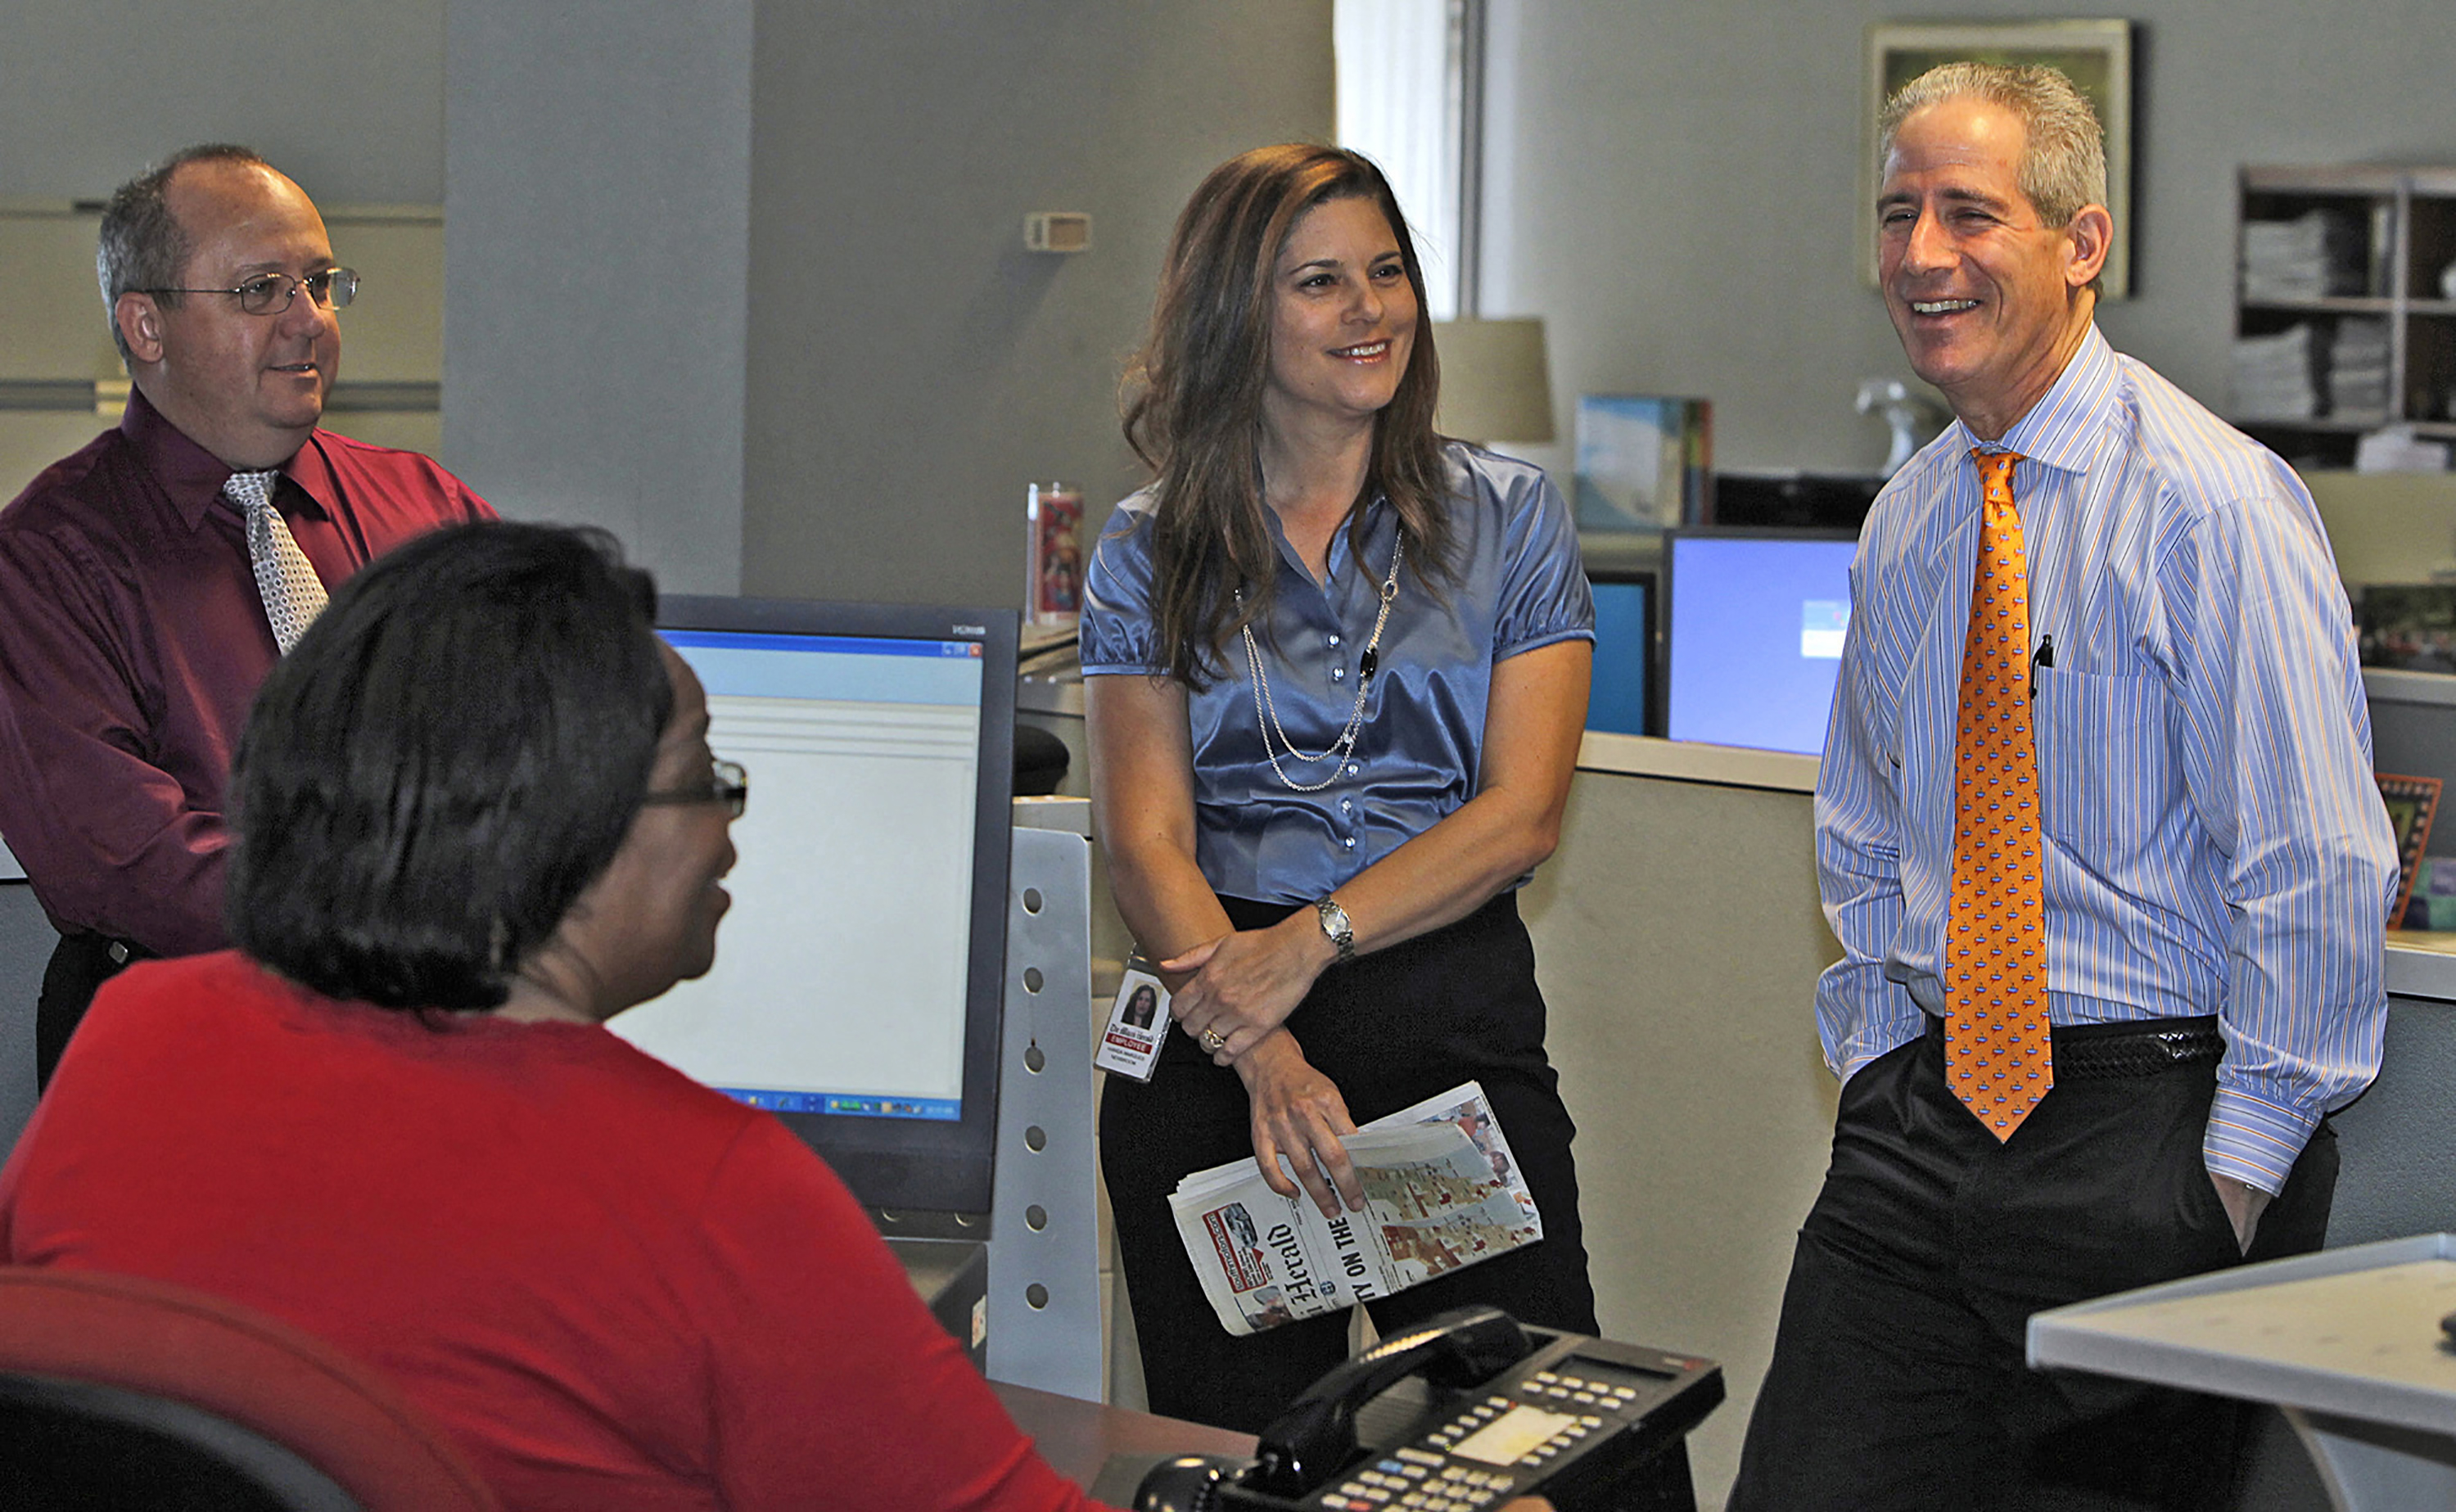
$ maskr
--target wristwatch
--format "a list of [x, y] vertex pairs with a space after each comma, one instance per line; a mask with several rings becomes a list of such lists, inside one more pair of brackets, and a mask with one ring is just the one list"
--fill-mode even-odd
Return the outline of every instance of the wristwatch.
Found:
[[1356, 952], [1354, 932], [1351, 921], [1343, 907], [1333, 898], [1324, 897], [1315, 905], [1319, 923], [1323, 934], [1335, 947], [1338, 962], [1343, 964], [1353, 959]]

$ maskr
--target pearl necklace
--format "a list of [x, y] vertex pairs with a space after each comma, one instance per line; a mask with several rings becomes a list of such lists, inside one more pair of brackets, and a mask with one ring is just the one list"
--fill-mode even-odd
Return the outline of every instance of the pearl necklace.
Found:
[[[1378, 667], [1378, 647], [1395, 599], [1405, 537], [1402, 529], [1396, 538], [1390, 566], [1380, 590], [1378, 611], [1371, 635], [1361, 656], [1354, 704], [1343, 730], [1332, 746], [1318, 755], [1300, 752], [1287, 736], [1277, 714], [1259, 644], [1249, 623], [1240, 629], [1254, 689], [1257, 721], [1272, 769], [1285, 787], [1300, 793], [1320, 791], [1339, 778], [1339, 765], [1320, 782], [1301, 783], [1290, 777], [1280, 765], [1281, 748], [1295, 762], [1310, 765], [1327, 761], [1344, 765], [1360, 738], [1370, 682]], [[1241, 586], [1236, 593], [1237, 603], [1242, 603]]]

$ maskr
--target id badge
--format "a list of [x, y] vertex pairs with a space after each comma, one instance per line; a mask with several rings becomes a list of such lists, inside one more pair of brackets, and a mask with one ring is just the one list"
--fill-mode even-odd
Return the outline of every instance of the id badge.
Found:
[[1150, 1081], [1166, 1036], [1171, 1031], [1170, 991], [1138, 955], [1130, 959], [1093, 1061], [1095, 1066], [1140, 1082]]

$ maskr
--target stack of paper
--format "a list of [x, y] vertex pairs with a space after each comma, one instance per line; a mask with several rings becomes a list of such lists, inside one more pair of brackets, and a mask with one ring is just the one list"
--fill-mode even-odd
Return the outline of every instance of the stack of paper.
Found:
[[2349, 211], [2320, 209], [2287, 221], [2244, 221], [2241, 230], [2242, 297], [2247, 303], [2288, 301], [2364, 293], [2364, 231], [2360, 220]]
[[2329, 346], [2328, 374], [2329, 412], [2332, 418], [2358, 420], [2376, 419], [2387, 414], [2389, 395], [2389, 329], [2384, 319], [2348, 318], [2340, 321]]
[[2236, 415], [2243, 419], [2309, 419], [2318, 413], [2319, 394], [2314, 378], [2312, 332], [2308, 324], [2299, 323], [2277, 335], [2237, 337], [2233, 347], [2233, 387]]

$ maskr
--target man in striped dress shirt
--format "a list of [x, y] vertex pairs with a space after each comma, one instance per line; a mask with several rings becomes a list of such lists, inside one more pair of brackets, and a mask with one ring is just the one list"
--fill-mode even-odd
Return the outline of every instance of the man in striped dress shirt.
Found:
[[[2284, 464], [2104, 340], [2091, 318], [2113, 229], [2098, 126], [2085, 101], [2054, 71], [1954, 64], [1914, 80], [1887, 107], [1878, 208], [1882, 293], [1914, 370], [1947, 396], [1958, 420], [1896, 476], [1871, 511], [1853, 568], [1853, 610], [1816, 797], [1820, 892], [1844, 956], [1819, 981], [1815, 1009], [1827, 1061], [1844, 1080], [1829, 1178], [1799, 1236], [1775, 1350], [1750, 1425], [1732, 1510], [2225, 1505], [2237, 1460], [2236, 1409], [2214, 1400], [2023, 1368], [2024, 1320], [2035, 1310], [2322, 1243], [2337, 1167], [2327, 1117], [2375, 1076], [2384, 1020], [2383, 928], [2398, 863], [2370, 769], [2368, 724], [2344, 597], [2309, 494]], [[1990, 1025], [1953, 939], [1973, 918], [1970, 815], [1960, 752], [1978, 715], [1962, 704], [1974, 588], [2020, 633], [1980, 684], [2026, 705], [2009, 793], [2022, 816], [2032, 935], [2044, 941], [2042, 1058], [2012, 1059], [2010, 1075], [2046, 1093], [1993, 1106], [1959, 1076]]]

